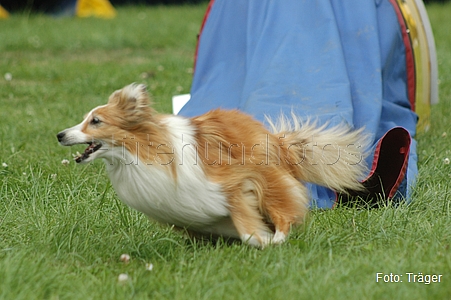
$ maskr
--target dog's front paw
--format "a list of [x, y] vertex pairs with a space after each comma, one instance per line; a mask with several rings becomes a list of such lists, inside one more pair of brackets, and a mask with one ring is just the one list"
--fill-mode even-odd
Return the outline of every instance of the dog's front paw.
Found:
[[275, 233], [273, 238], [271, 242], [273, 243], [271, 244], [280, 244], [284, 242], [285, 242], [286, 238], [286, 236], [283, 232], [276, 230], [276, 233]]
[[263, 249], [264, 248], [269, 245], [274, 244], [281, 244], [285, 242], [287, 237], [286, 234], [280, 231], [276, 230], [275, 234], [269, 233], [266, 232], [258, 235], [256, 234], [244, 234], [241, 236], [241, 240], [245, 243], [255, 247]]
[[258, 248], [262, 249], [269, 245], [273, 243], [274, 237], [275, 236], [271, 233], [267, 232], [260, 232], [260, 234], [244, 234], [241, 236], [241, 240], [245, 243]]
[[262, 243], [260, 241], [255, 235], [247, 234], [243, 234], [241, 237], [242, 242], [252, 246], [261, 248], [262, 247]]

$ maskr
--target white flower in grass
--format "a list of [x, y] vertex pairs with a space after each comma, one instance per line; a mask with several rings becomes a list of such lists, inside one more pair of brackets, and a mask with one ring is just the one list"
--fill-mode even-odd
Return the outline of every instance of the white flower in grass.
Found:
[[69, 160], [65, 159], [64, 159], [60, 162], [65, 166], [66, 166], [71, 162]]
[[129, 276], [127, 274], [123, 273], [121, 273], [120, 275], [119, 273], [118, 279], [119, 283], [123, 283], [129, 280]]
[[7, 166], [8, 168], [8, 163], [7, 165], [4, 161], [2, 164], [2, 167], [6, 168]]
[[25, 172], [23, 172], [22, 175], [25, 176], [28, 174]]
[[57, 176], [57, 174], [51, 174], [50, 177], [52, 180], [55, 180]]
[[449, 163], [450, 165], [450, 159], [449, 158], [445, 158], [444, 160], [444, 164], [448, 165]]
[[153, 269], [153, 264], [151, 263], [146, 263], [146, 270], [148, 271], [152, 271]]
[[125, 263], [128, 263], [130, 260], [130, 255], [126, 254], [122, 254], [120, 257], [120, 260]]
[[4, 79], [7, 81], [11, 81], [12, 79], [12, 74], [8, 72], [9, 73], [5, 73], [4, 75]]

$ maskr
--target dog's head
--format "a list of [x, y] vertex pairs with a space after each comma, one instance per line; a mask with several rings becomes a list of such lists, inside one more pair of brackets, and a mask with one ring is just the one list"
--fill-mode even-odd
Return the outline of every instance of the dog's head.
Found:
[[109, 149], [116, 147], [124, 146], [124, 140], [134, 135], [134, 132], [143, 132], [142, 127], [147, 125], [153, 122], [154, 111], [149, 105], [149, 98], [145, 86], [141, 84], [131, 84], [120, 90], [115, 91], [110, 97], [106, 105], [96, 107], [88, 113], [80, 124], [62, 131], [57, 134], [57, 138], [60, 144], [64, 146], [70, 146], [78, 144], [89, 144], [83, 153], [76, 156], [74, 160], [78, 163], [86, 163], [98, 158], [106, 156]]

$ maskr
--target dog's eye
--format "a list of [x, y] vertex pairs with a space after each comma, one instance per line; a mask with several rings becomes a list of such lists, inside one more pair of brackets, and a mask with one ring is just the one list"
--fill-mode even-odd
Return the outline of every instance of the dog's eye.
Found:
[[99, 124], [101, 122], [99, 118], [95, 117], [91, 120], [91, 124]]

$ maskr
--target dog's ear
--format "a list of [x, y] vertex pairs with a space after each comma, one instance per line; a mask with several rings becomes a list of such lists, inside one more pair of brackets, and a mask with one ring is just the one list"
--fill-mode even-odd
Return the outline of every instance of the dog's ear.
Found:
[[152, 110], [149, 106], [151, 103], [145, 84], [130, 84], [122, 89], [114, 92], [110, 97], [108, 103], [114, 105], [118, 106], [121, 110], [128, 111], [132, 111], [139, 112], [137, 111], [147, 112], [151, 112]]

